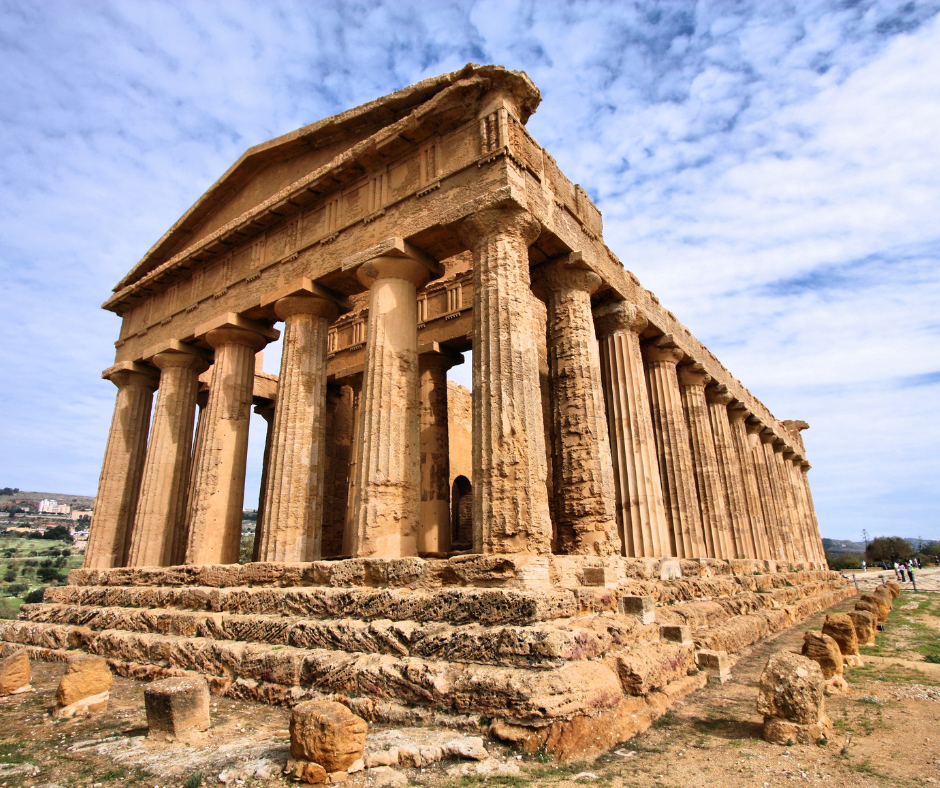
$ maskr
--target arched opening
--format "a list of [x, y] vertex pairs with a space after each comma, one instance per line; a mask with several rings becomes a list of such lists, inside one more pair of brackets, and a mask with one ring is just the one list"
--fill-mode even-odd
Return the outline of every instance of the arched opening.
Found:
[[456, 551], [472, 549], [473, 543], [472, 516], [472, 486], [470, 481], [466, 476], [460, 475], [455, 478], [452, 487], [451, 497], [452, 517], [452, 549]]

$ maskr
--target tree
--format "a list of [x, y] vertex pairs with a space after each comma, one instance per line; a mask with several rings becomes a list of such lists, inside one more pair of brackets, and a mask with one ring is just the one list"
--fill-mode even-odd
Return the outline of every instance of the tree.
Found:
[[15, 581], [17, 576], [17, 571], [15, 567], [9, 566], [5, 572], [3, 576], [3, 580], [8, 583], [11, 583]]
[[57, 568], [50, 566], [41, 566], [37, 571], [37, 578], [40, 582], [47, 583], [60, 582], [64, 580], [64, 576]]
[[906, 540], [900, 537], [875, 537], [868, 546], [865, 554], [868, 561], [876, 563], [883, 561], [892, 563], [910, 558], [912, 554], [912, 548]]

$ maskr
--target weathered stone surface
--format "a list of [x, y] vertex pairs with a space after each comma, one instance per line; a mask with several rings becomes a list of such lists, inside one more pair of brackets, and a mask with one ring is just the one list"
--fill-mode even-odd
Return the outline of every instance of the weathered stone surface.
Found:
[[144, 692], [146, 711], [150, 738], [161, 739], [174, 739], [184, 741], [196, 739], [210, 727], [209, 684], [201, 677], [180, 677], [156, 681], [145, 687]]
[[808, 631], [804, 633], [804, 642], [802, 648], [802, 654], [818, 663], [825, 679], [829, 679], [835, 675], [843, 675], [843, 658], [837, 642], [830, 635]]
[[838, 645], [843, 658], [859, 655], [859, 642], [854, 622], [851, 616], [843, 613], [827, 614], [822, 629], [822, 634], [832, 637]]
[[482, 737], [461, 737], [447, 742], [443, 745], [443, 754], [447, 757], [461, 758], [480, 761], [484, 760], [490, 756], [485, 747]]
[[887, 590], [882, 593], [873, 593], [861, 595], [855, 609], [867, 609], [858, 606], [861, 604], [872, 605], [876, 608], [878, 619], [878, 623], [883, 623], [889, 615], [893, 598]]
[[720, 650], [701, 649], [694, 652], [695, 664], [711, 678], [723, 684], [730, 676], [730, 672], [731, 664], [726, 651]]
[[327, 701], [307, 701], [292, 708], [290, 724], [291, 756], [297, 760], [316, 762], [328, 772], [345, 770], [357, 760], [363, 757], [368, 725], [366, 721], [355, 715], [346, 707], [339, 703]]
[[292, 755], [288, 760], [284, 770], [285, 774], [299, 781], [311, 784], [319, 784], [329, 782], [329, 777], [326, 771], [320, 764], [313, 762], [295, 758]]
[[670, 643], [660, 642], [637, 647], [608, 656], [606, 662], [617, 675], [626, 694], [631, 695], [646, 695], [650, 692], [687, 675], [694, 664], [693, 647]]
[[785, 746], [804, 745], [821, 745], [826, 743], [833, 737], [833, 727], [830, 719], [824, 715], [817, 723], [802, 724], [779, 718], [773, 717], [766, 719], [763, 728], [763, 737], [767, 741]]
[[85, 712], [94, 713], [107, 709], [109, 688], [114, 680], [105, 658], [78, 653], [70, 658], [66, 671], [57, 689], [55, 713], [57, 717], [68, 717]]
[[0, 697], [30, 691], [30, 663], [27, 649], [21, 649], [0, 661]]
[[768, 718], [777, 718], [804, 725], [817, 725], [824, 716], [823, 676], [819, 664], [808, 658], [788, 652], [778, 652], [770, 657], [760, 677], [757, 710]]
[[875, 614], [866, 610], [855, 609], [847, 613], [853, 624], [859, 645], [874, 645], [876, 641], [877, 621]]
[[896, 598], [900, 595], [901, 590], [900, 586], [897, 582], [893, 581], [888, 581], [883, 585], [889, 589], [893, 597]]

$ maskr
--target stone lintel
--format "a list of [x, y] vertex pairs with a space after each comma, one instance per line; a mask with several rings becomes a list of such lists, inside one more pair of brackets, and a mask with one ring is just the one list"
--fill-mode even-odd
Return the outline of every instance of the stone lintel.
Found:
[[269, 327], [259, 322], [251, 320], [235, 313], [230, 312], [221, 314], [215, 318], [196, 327], [194, 331], [194, 336], [202, 338], [212, 330], [223, 329], [240, 329], [253, 332], [260, 335], [270, 341], [276, 341], [280, 336], [280, 331]]
[[260, 307], [265, 308], [272, 307], [280, 299], [293, 296], [312, 296], [321, 298], [334, 302], [341, 314], [351, 311], [352, 305], [347, 297], [315, 282], [309, 278], [301, 277], [265, 294], [261, 300]]
[[431, 275], [431, 279], [435, 279], [443, 275], [443, 266], [437, 261], [401, 237], [392, 237], [384, 240], [372, 247], [345, 259], [340, 267], [342, 271], [353, 275], [357, 269], [364, 264], [378, 257], [397, 257], [410, 259], [426, 267]]
[[464, 359], [463, 354], [434, 341], [419, 344], [417, 350], [419, 356], [429, 355], [440, 356], [448, 360], [451, 366], [456, 366], [464, 363]]

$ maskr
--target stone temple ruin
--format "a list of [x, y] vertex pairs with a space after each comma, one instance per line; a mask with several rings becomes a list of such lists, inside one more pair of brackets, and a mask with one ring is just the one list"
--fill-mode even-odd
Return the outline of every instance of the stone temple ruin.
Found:
[[[74, 648], [105, 656], [118, 673], [142, 679], [204, 674], [214, 691], [278, 704], [325, 697], [339, 700], [367, 719], [488, 726], [495, 735], [565, 756], [608, 746], [638, 731], [706, 677], [696, 663], [720, 678], [728, 654], [851, 594], [825, 561], [809, 487], [801, 421], [779, 421], [633, 276], [603, 242], [601, 213], [525, 130], [541, 96], [526, 74], [470, 64], [250, 149], [172, 227], [117, 286], [103, 306], [123, 318], [114, 365], [103, 373], [118, 389], [84, 567], [0, 629], [5, 650], [26, 643], [33, 657], [64, 660]], [[472, 348], [472, 452], [466, 477], [451, 479], [447, 370]], [[253, 563], [238, 565], [250, 410], [253, 404], [268, 426]], [[255, 360], [284, 324], [280, 376], [264, 375]]]

